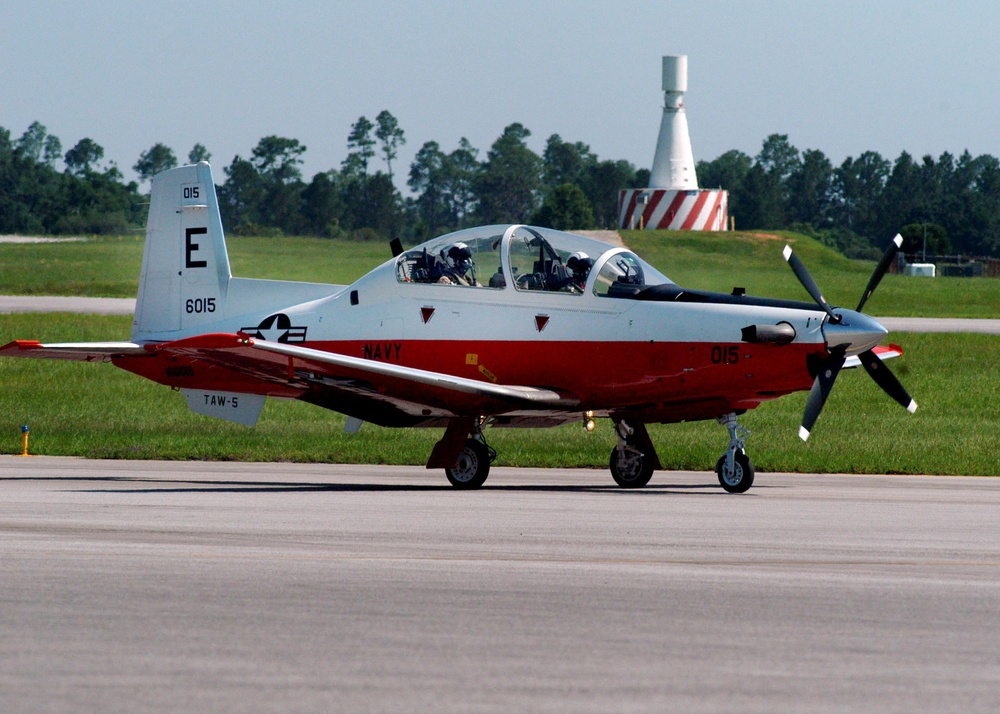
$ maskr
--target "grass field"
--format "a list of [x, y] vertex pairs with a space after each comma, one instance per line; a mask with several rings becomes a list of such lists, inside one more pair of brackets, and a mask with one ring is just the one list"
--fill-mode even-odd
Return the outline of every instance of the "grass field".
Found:
[[[849, 260], [809, 238], [789, 232], [766, 238], [750, 233], [632, 232], [623, 232], [625, 242], [681, 286], [728, 292], [735, 286], [745, 287], [750, 294], [805, 300], [809, 299], [780, 254], [786, 241], [794, 246], [831, 304], [855, 307], [874, 267], [874, 263]], [[0, 295], [73, 295], [107, 297], [135, 297], [143, 248], [143, 236], [95, 238], [83, 243], [0, 244]], [[268, 238], [235, 237], [227, 239], [233, 273], [242, 277], [281, 279], [348, 284], [390, 256], [388, 245], [296, 237]], [[984, 278], [910, 278], [888, 274], [865, 310], [873, 315], [986, 318], [1000, 316], [1000, 280]]]
[[[21, 424], [29, 423], [31, 451], [37, 454], [86, 456], [91, 458], [190, 459], [423, 464], [442, 430], [389, 430], [367, 425], [356, 435], [343, 434], [343, 416], [294, 401], [268, 400], [256, 430], [189, 413], [181, 395], [108, 365], [51, 361], [2, 359], [0, 365], [0, 454], [21, 453]], [[912, 416], [883, 394], [860, 369], [842, 374], [808, 444], [796, 437], [806, 397], [803, 392], [763, 405], [740, 420], [753, 432], [747, 447], [759, 471], [770, 471], [1000, 475], [997, 428], [1000, 421], [996, 365], [1000, 355], [1000, 339], [991, 336], [895, 334], [889, 338], [904, 345], [907, 354], [893, 362], [893, 369], [921, 406]], [[489, 430], [490, 443], [500, 452], [499, 465], [591, 467], [605, 469], [614, 440], [610, 423], [603, 419], [590, 435], [578, 426], [544, 430]], [[87, 341], [127, 339], [131, 318], [25, 314], [0, 316], [0, 343], [16, 338], [43, 338], [50, 341]], [[728, 441], [723, 429], [711, 421], [650, 427], [666, 468], [710, 470]]]

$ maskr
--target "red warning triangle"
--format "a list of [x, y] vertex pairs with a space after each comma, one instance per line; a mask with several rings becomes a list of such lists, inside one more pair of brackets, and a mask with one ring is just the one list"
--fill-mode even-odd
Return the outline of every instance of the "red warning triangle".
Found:
[[421, 313], [422, 319], [425, 324], [430, 320], [435, 311], [435, 307], [421, 307]]
[[544, 329], [547, 324], [549, 320], [549, 316], [545, 315], [535, 315], [536, 330], [540, 332]]

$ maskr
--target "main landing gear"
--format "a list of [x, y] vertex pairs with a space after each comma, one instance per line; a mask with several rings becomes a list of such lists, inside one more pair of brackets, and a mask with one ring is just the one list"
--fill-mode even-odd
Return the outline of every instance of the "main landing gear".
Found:
[[736, 420], [736, 414], [732, 412], [717, 418], [718, 423], [728, 430], [730, 437], [730, 441], [728, 449], [719, 459], [716, 465], [716, 471], [721, 486], [729, 493], [744, 493], [752, 486], [754, 479], [754, 468], [752, 462], [745, 452], [745, 442], [750, 433], [747, 429], [739, 425]]
[[469, 489], [481, 487], [489, 475], [490, 466], [497, 454], [486, 442], [480, 430], [467, 439], [457, 459], [455, 466], [445, 469], [448, 480], [454, 487]]
[[443, 468], [450, 483], [457, 488], [472, 489], [481, 487], [489, 475], [490, 466], [498, 453], [487, 444], [483, 431], [484, 419], [469, 420], [455, 419], [450, 422], [443, 438], [436, 444], [427, 464], [427, 468]]
[[615, 422], [615, 429], [619, 441], [611, 452], [609, 465], [612, 476], [617, 484], [623, 488], [640, 488], [648, 484], [654, 470], [661, 468], [656, 452], [643, 424], [639, 424], [634, 427], [622, 420]]

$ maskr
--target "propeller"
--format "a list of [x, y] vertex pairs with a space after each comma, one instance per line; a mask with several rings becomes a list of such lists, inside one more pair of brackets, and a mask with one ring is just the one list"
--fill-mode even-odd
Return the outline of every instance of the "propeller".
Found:
[[856, 309], [857, 313], [861, 311], [864, 305], [870, 297], [882, 279], [892, 261], [894, 260], [903, 241], [902, 235], [897, 234], [884, 254], [871, 277], [864, 293]]
[[783, 256], [789, 264], [799, 281], [818, 305], [825, 311], [834, 323], [839, 323], [841, 320], [840, 316], [834, 314], [831, 307], [826, 301], [815, 282], [802, 262], [793, 252], [790, 246], [786, 245], [783, 251]]
[[799, 436], [804, 441], [808, 440], [811, 431], [824, 405], [836, 379], [846, 360], [845, 349], [839, 349], [831, 353], [830, 357], [821, 364], [808, 397], [802, 423], [799, 430]]
[[[848, 343], [831, 348], [828, 357], [819, 364], [814, 382], [808, 397], [799, 435], [803, 441], [807, 440], [838, 376], [845, 363]], [[915, 412], [917, 406], [904, 387], [875, 353], [873, 347], [857, 354], [862, 366], [879, 387], [911, 413]], [[790, 246], [785, 245], [783, 255], [802, 285], [829, 317], [831, 325], [840, 325], [845, 322], [843, 314], [835, 314], [825, 299], [803, 263], [794, 254]], [[884, 276], [902, 244], [902, 237], [898, 234], [893, 240], [875, 269], [855, 312], [859, 313]], [[859, 323], [858, 334], [865, 334], [864, 322], [878, 325], [870, 318], [857, 314], [854, 319]]]

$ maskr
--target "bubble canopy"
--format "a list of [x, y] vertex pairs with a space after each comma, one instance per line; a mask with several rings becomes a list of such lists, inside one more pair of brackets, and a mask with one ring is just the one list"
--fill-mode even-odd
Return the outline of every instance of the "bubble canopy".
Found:
[[602, 297], [627, 297], [648, 286], [672, 283], [668, 278], [629, 250], [582, 236], [552, 229], [522, 225], [489, 225], [462, 230], [435, 238], [404, 252], [395, 259], [396, 280], [403, 283], [421, 283], [524, 292], [544, 292], [580, 295], [590, 294]]

